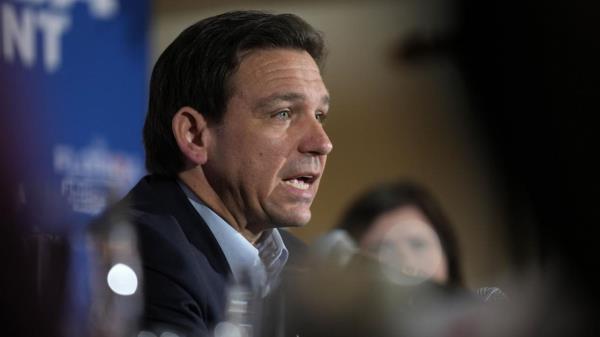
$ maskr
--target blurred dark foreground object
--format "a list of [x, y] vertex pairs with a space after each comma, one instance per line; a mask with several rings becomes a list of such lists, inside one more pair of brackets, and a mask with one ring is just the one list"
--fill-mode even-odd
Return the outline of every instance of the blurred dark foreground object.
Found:
[[[496, 185], [502, 187], [502, 206], [506, 213], [513, 273], [523, 273], [533, 265], [541, 270], [544, 279], [553, 279], [557, 297], [566, 298], [574, 303], [572, 314], [580, 321], [569, 335], [600, 335], [600, 322], [597, 318], [599, 267], [596, 238], [590, 231], [599, 223], [597, 208], [597, 167], [591, 163], [598, 147], [598, 127], [594, 120], [599, 110], [600, 49], [597, 42], [600, 29], [600, 17], [597, 3], [585, 0], [563, 1], [521, 1], [512, 3], [471, 0], [460, 0], [453, 3], [455, 27], [439, 36], [415, 35], [403, 41], [395, 53], [397, 61], [415, 64], [440, 59], [449, 59], [457, 65], [469, 97], [471, 121], [482, 136], [491, 167], [498, 173]], [[556, 307], [555, 303], [550, 303], [545, 310]], [[551, 322], [557, 317], [548, 317]]]
[[389, 337], [408, 336], [414, 337], [437, 336], [478, 336], [482, 337], [503, 336], [569, 336], [571, 331], [580, 331], [577, 303], [572, 302], [560, 294], [560, 284], [549, 280], [530, 278], [511, 287], [506, 296], [499, 288], [486, 287], [473, 291], [463, 288], [451, 287], [401, 274], [391, 277], [387, 267], [364, 255], [358, 254], [344, 267], [326, 263], [312, 263], [310, 269], [287, 273], [281, 286], [263, 305], [263, 328], [257, 336], [274, 337], [300, 336], [305, 337], [347, 337], [360, 336]]
[[[301, 336], [305, 337], [320, 336], [426, 336], [430, 333], [445, 332], [445, 325], [453, 323], [450, 316], [482, 303], [475, 294], [462, 289], [447, 287], [428, 281], [405, 282], [408, 286], [389, 281], [381, 270], [382, 265], [363, 255], [356, 255], [346, 267], [342, 268], [333, 264], [314, 264], [310, 270], [297, 271], [286, 274], [282, 286], [265, 303], [262, 336]], [[438, 320], [437, 325], [428, 328], [433, 318]]]

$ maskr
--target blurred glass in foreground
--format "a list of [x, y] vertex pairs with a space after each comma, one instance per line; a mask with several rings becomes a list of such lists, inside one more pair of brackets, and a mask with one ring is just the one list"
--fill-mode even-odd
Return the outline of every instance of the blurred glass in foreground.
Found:
[[88, 322], [89, 336], [96, 337], [112, 336], [117, 337], [135, 336], [138, 331], [138, 326], [143, 306], [143, 275], [138, 250], [137, 238], [133, 227], [124, 219], [115, 219], [97, 226], [92, 225], [88, 233], [86, 246], [89, 256], [91, 295]]

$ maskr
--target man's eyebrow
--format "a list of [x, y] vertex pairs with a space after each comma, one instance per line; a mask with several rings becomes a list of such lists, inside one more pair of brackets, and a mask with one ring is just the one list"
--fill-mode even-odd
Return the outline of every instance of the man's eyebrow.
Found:
[[[277, 93], [267, 97], [261, 99], [255, 104], [255, 108], [259, 109], [268, 107], [276, 104], [280, 102], [292, 102], [301, 101], [307, 98], [304, 94], [290, 92], [292, 93]], [[330, 101], [330, 96], [327, 94], [322, 97], [321, 101], [323, 105], [328, 105]]]

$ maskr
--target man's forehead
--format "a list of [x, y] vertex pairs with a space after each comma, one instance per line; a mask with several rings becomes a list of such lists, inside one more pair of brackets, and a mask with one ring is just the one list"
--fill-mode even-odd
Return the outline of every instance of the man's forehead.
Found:
[[264, 50], [256, 50], [248, 54], [243, 57], [235, 74], [240, 77], [252, 77], [257, 80], [266, 79], [277, 79], [283, 77], [295, 76], [306, 79], [321, 80], [320, 71], [316, 63], [309, 53], [303, 50], [287, 49], [266, 49]]
[[266, 50], [257, 50], [245, 56], [231, 80], [232, 88], [238, 94], [251, 94], [256, 98], [262, 100], [296, 100], [305, 99], [309, 96], [315, 97], [325, 104], [329, 102], [329, 95], [321, 77], [319, 69], [312, 57], [306, 51], [291, 49], [268, 49]]

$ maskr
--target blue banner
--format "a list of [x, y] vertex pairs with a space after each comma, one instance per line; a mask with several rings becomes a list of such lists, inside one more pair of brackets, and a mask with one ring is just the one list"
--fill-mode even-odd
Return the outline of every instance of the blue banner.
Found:
[[[149, 52], [148, 33], [150, 2], [146, 0], [0, 0], [0, 135], [3, 171], [9, 172], [14, 191], [3, 191], [17, 206], [19, 223], [33, 232], [33, 247], [38, 247], [37, 257], [48, 256], [36, 260], [38, 295], [65, 304], [55, 310], [64, 312], [61, 336], [83, 336], [89, 334], [89, 309], [95, 295], [94, 284], [103, 280], [92, 280], [92, 264], [84, 236], [86, 225], [110, 203], [125, 194], [144, 173], [141, 131], [146, 108]], [[42, 250], [47, 233], [67, 238], [71, 253], [57, 263]], [[46, 295], [52, 292], [62, 293], [62, 289], [47, 289], [46, 279], [64, 279], [66, 299]], [[69, 266], [67, 275], [47, 275], [61, 269], [61, 265]]]
[[19, 173], [19, 199], [24, 208], [36, 210], [23, 213], [36, 217], [31, 222], [50, 230], [59, 230], [85, 223], [91, 217], [102, 211], [109, 201], [109, 197], [123, 195], [143, 173], [141, 131], [145, 111], [147, 90], [149, 1], [91, 0], [0, 0], [0, 111], [4, 128], [14, 143], [9, 164]]

